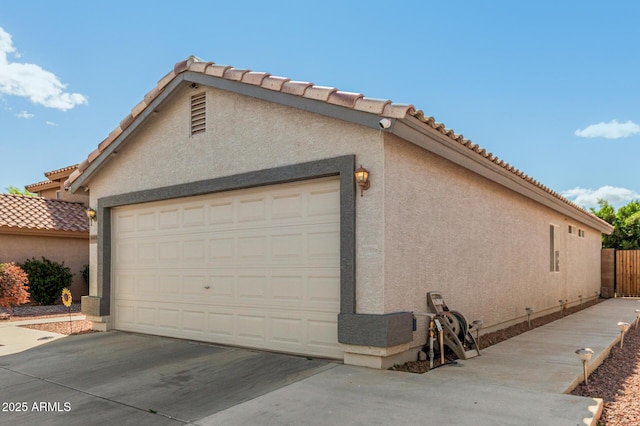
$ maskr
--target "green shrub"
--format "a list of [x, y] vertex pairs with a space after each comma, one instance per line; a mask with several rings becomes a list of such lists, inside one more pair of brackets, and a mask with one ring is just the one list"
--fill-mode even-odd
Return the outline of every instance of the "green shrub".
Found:
[[29, 288], [32, 300], [44, 305], [50, 305], [60, 298], [62, 289], [71, 285], [73, 275], [68, 267], [64, 266], [64, 262], [60, 263], [54, 262], [42, 257], [42, 260], [30, 259], [19, 265], [27, 274], [29, 279]]

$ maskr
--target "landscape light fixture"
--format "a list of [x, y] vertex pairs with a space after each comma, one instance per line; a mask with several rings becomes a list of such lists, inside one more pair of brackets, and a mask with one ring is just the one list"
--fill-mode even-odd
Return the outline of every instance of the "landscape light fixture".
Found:
[[635, 311], [636, 315], [636, 320], [635, 328], [637, 331], [638, 325], [639, 320], [640, 322], [640, 309], [636, 309]]
[[361, 191], [361, 198], [363, 195], [363, 191], [368, 190], [370, 187], [369, 174], [368, 170], [361, 165], [354, 173], [355, 179], [359, 186]]
[[582, 362], [583, 365], [584, 381], [585, 386], [588, 386], [588, 376], [587, 365], [593, 354], [594, 353], [592, 349], [588, 348], [582, 348], [575, 351], [579, 358]]
[[531, 307], [526, 307], [525, 309], [527, 314], [528, 320], [528, 328], [531, 328], [530, 319], [531, 315], [534, 313], [534, 309]]
[[618, 322], [617, 324], [621, 332], [621, 336], [620, 347], [621, 349], [623, 347], [624, 335], [625, 332], [629, 329], [630, 325], [629, 323], [625, 322]]

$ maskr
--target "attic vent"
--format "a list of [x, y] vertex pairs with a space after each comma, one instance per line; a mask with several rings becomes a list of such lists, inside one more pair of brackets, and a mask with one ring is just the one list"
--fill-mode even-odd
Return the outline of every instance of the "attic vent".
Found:
[[206, 95], [204, 92], [199, 94], [193, 95], [191, 97], [191, 135], [205, 132], [206, 128]]

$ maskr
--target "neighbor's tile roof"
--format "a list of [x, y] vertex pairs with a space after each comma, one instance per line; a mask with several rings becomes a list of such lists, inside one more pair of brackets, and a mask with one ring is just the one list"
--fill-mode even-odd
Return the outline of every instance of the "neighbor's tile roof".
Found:
[[316, 100], [351, 109], [390, 118], [410, 120], [414, 119], [425, 124], [448, 138], [454, 144], [459, 144], [494, 164], [500, 167], [576, 209], [591, 216], [592, 214], [531, 177], [450, 129], [410, 104], [398, 104], [391, 101], [369, 98], [360, 93], [344, 92], [332, 87], [318, 86], [313, 83], [289, 80], [289, 78], [274, 76], [268, 73], [235, 68], [230, 66], [203, 61], [196, 57], [192, 56], [175, 64], [174, 69], [158, 81], [157, 85], [149, 92], [143, 98], [120, 123], [77, 168], [69, 177], [65, 183], [65, 187], [69, 187], [109, 145], [121, 135], [134, 121], [163, 91], [172, 80], [182, 73], [189, 71], [208, 75], [293, 95]]
[[50, 189], [59, 186], [59, 182], [61, 178], [66, 178], [77, 168], [78, 164], [75, 164], [70, 166], [64, 167], [56, 170], [45, 172], [44, 175], [49, 179], [45, 181], [42, 181], [27, 185], [25, 187], [28, 191], [33, 192], [38, 192], [38, 190]]
[[61, 173], [71, 171], [77, 168], [78, 164], [76, 164], [69, 166], [65, 167], [55, 170], [47, 172], [44, 173], [45, 176], [48, 177], [52, 175]]
[[59, 186], [59, 182], [55, 182], [50, 180], [45, 180], [47, 181], [42, 181], [35, 183], [27, 185], [25, 185], [25, 188], [31, 192], [33, 192], [32, 189], [36, 189], [43, 186], [48, 185], [53, 185], [57, 183], [58, 187]]
[[18, 228], [26, 230], [39, 230], [85, 232], [89, 232], [89, 220], [86, 215], [84, 204], [43, 198], [8, 194], [0, 194], [0, 227]]

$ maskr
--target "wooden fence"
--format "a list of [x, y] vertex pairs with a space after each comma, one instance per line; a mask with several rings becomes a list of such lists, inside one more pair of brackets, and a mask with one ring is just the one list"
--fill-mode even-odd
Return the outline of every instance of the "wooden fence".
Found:
[[618, 297], [625, 296], [636, 297], [640, 296], [640, 250], [616, 250], [615, 255], [615, 281], [616, 293]]

